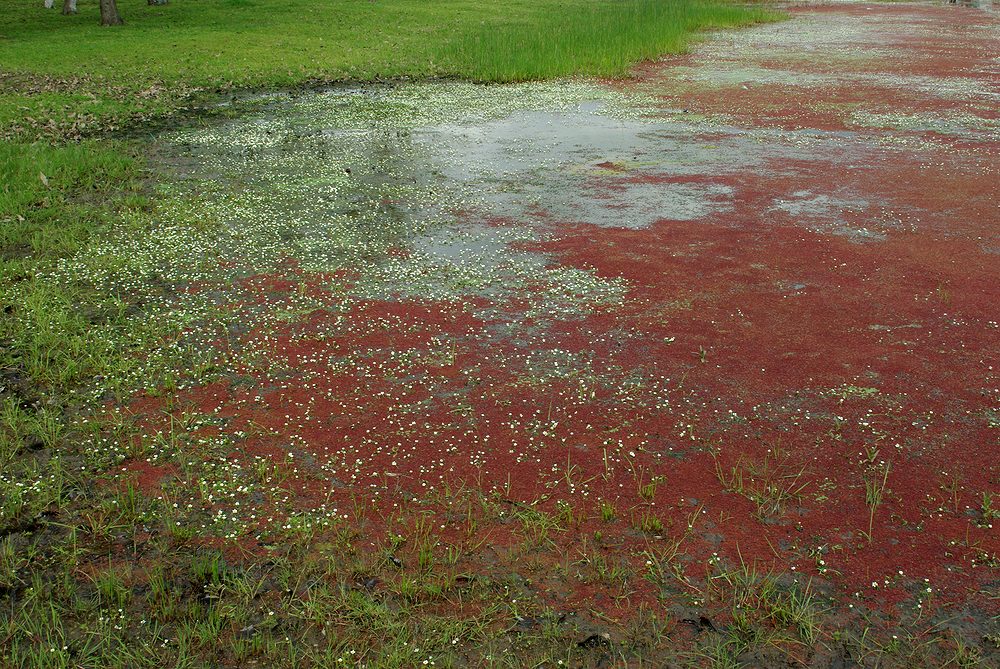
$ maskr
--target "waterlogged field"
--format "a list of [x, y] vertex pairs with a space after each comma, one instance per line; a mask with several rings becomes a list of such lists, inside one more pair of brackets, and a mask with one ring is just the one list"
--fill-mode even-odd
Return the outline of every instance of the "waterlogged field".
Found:
[[119, 319], [92, 335], [120, 363], [91, 383], [73, 431], [86, 439], [81, 455], [0, 478], [21, 500], [0, 510], [6, 526], [73, 477], [95, 477], [110, 499], [73, 532], [107, 544], [106, 556], [78, 565], [86, 582], [18, 583], [25, 546], [0, 537], [1, 588], [18, 589], [22, 610], [5, 643], [12, 666], [713, 666], [988, 666], [1000, 659], [998, 443], [1000, 424], [997, 201], [996, 20], [987, 13], [884, 4], [799, 10], [794, 21], [714, 38], [690, 56], [649, 65], [637, 82], [610, 84], [576, 81], [498, 86], [435, 82], [234, 100], [234, 118], [161, 134], [150, 149], [160, 182], [156, 207], [116, 223], [36, 281], [93, 291]]

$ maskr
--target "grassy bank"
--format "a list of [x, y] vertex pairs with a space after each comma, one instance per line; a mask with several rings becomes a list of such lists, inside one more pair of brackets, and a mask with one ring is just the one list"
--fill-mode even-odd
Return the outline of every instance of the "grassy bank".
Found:
[[[486, 54], [475, 51], [503, 49], [513, 29], [520, 37], [513, 45], [523, 62], [537, 61], [535, 77], [567, 74], [567, 62], [576, 62], [575, 72], [586, 74], [606, 73], [606, 55], [594, 51], [612, 48], [614, 58], [634, 61], [684, 48], [686, 36], [698, 29], [739, 25], [775, 17], [773, 11], [708, 0], [554, 0], [501, 2], [393, 0], [389, 2], [361, 0], [313, 3], [298, 0], [215, 0], [174, 3], [156, 8], [138, 0], [118, 0], [127, 24], [122, 31], [99, 27], [96, 0], [80, 0], [80, 13], [72, 17], [45, 10], [29, 0], [16, 0], [0, 19], [0, 62], [5, 70], [66, 77], [89, 75], [124, 84], [157, 80], [198, 86], [231, 82], [241, 85], [295, 84], [308, 77], [324, 79], [446, 75], [460, 73], [489, 79], [489, 71], [476, 69]], [[555, 64], [548, 57], [556, 49], [566, 61]], [[482, 40], [487, 33], [498, 38], [494, 43]]]
[[699, 2], [664, 2], [656, 0], [635, 0], [626, 2], [581, 3], [573, 7], [559, 7], [529, 19], [514, 19], [499, 26], [481, 25], [448, 43], [443, 60], [451, 70], [469, 78], [488, 81], [518, 81], [570, 75], [578, 73], [604, 77], [623, 77], [637, 61], [683, 51], [698, 30], [739, 25], [749, 20], [766, 20], [774, 14], [735, 5]]

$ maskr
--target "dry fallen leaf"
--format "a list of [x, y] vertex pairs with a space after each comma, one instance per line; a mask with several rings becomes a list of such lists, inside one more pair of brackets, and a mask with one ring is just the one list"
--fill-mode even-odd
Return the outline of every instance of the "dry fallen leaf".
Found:
[[39, 174], [39, 178], [41, 182], [42, 182], [44, 186], [49, 187], [49, 182], [48, 178], [44, 173], [40, 171]]

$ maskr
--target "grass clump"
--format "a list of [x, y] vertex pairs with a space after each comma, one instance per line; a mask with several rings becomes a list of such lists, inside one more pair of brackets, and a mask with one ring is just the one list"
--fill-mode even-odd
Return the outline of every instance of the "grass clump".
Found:
[[451, 69], [463, 76], [482, 81], [500, 82], [519, 81], [582, 74], [604, 77], [622, 77], [638, 61], [656, 58], [661, 55], [684, 52], [693, 34], [700, 30], [741, 25], [775, 19], [777, 14], [763, 9], [699, 0], [621, 0], [544, 5], [531, 20], [515, 17], [501, 26], [486, 24], [456, 39], [445, 48], [443, 60]]

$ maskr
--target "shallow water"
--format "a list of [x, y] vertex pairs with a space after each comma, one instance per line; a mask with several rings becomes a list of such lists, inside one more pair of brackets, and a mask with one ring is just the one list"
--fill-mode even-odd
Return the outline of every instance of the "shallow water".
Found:
[[[410, 245], [424, 255], [459, 260], [464, 253], [456, 239], [469, 238], [469, 253], [481, 263], [482, 235], [470, 233], [468, 214], [517, 224], [519, 238], [533, 238], [543, 225], [574, 224], [640, 229], [664, 220], [698, 222], [733, 207], [732, 177], [750, 169], [775, 169], [774, 165], [825, 156], [833, 163], [864, 158], [871, 150], [847, 132], [824, 135], [813, 132], [738, 128], [708, 119], [693, 119], [640, 94], [626, 95], [582, 83], [513, 87], [478, 87], [467, 84], [428, 84], [386, 89], [333, 91], [289, 99], [273, 98], [260, 110], [212, 129], [181, 132], [165, 138], [169, 153], [186, 155], [185, 176], [195, 179], [219, 176], [213, 196], [228, 204], [224, 222], [232, 252], [265, 267], [268, 259], [290, 254], [315, 269], [331, 270], [362, 259], [371, 263], [393, 245]], [[491, 99], [494, 104], [469, 107], [470, 100]], [[453, 226], [461, 224], [466, 232], [456, 237]]]

